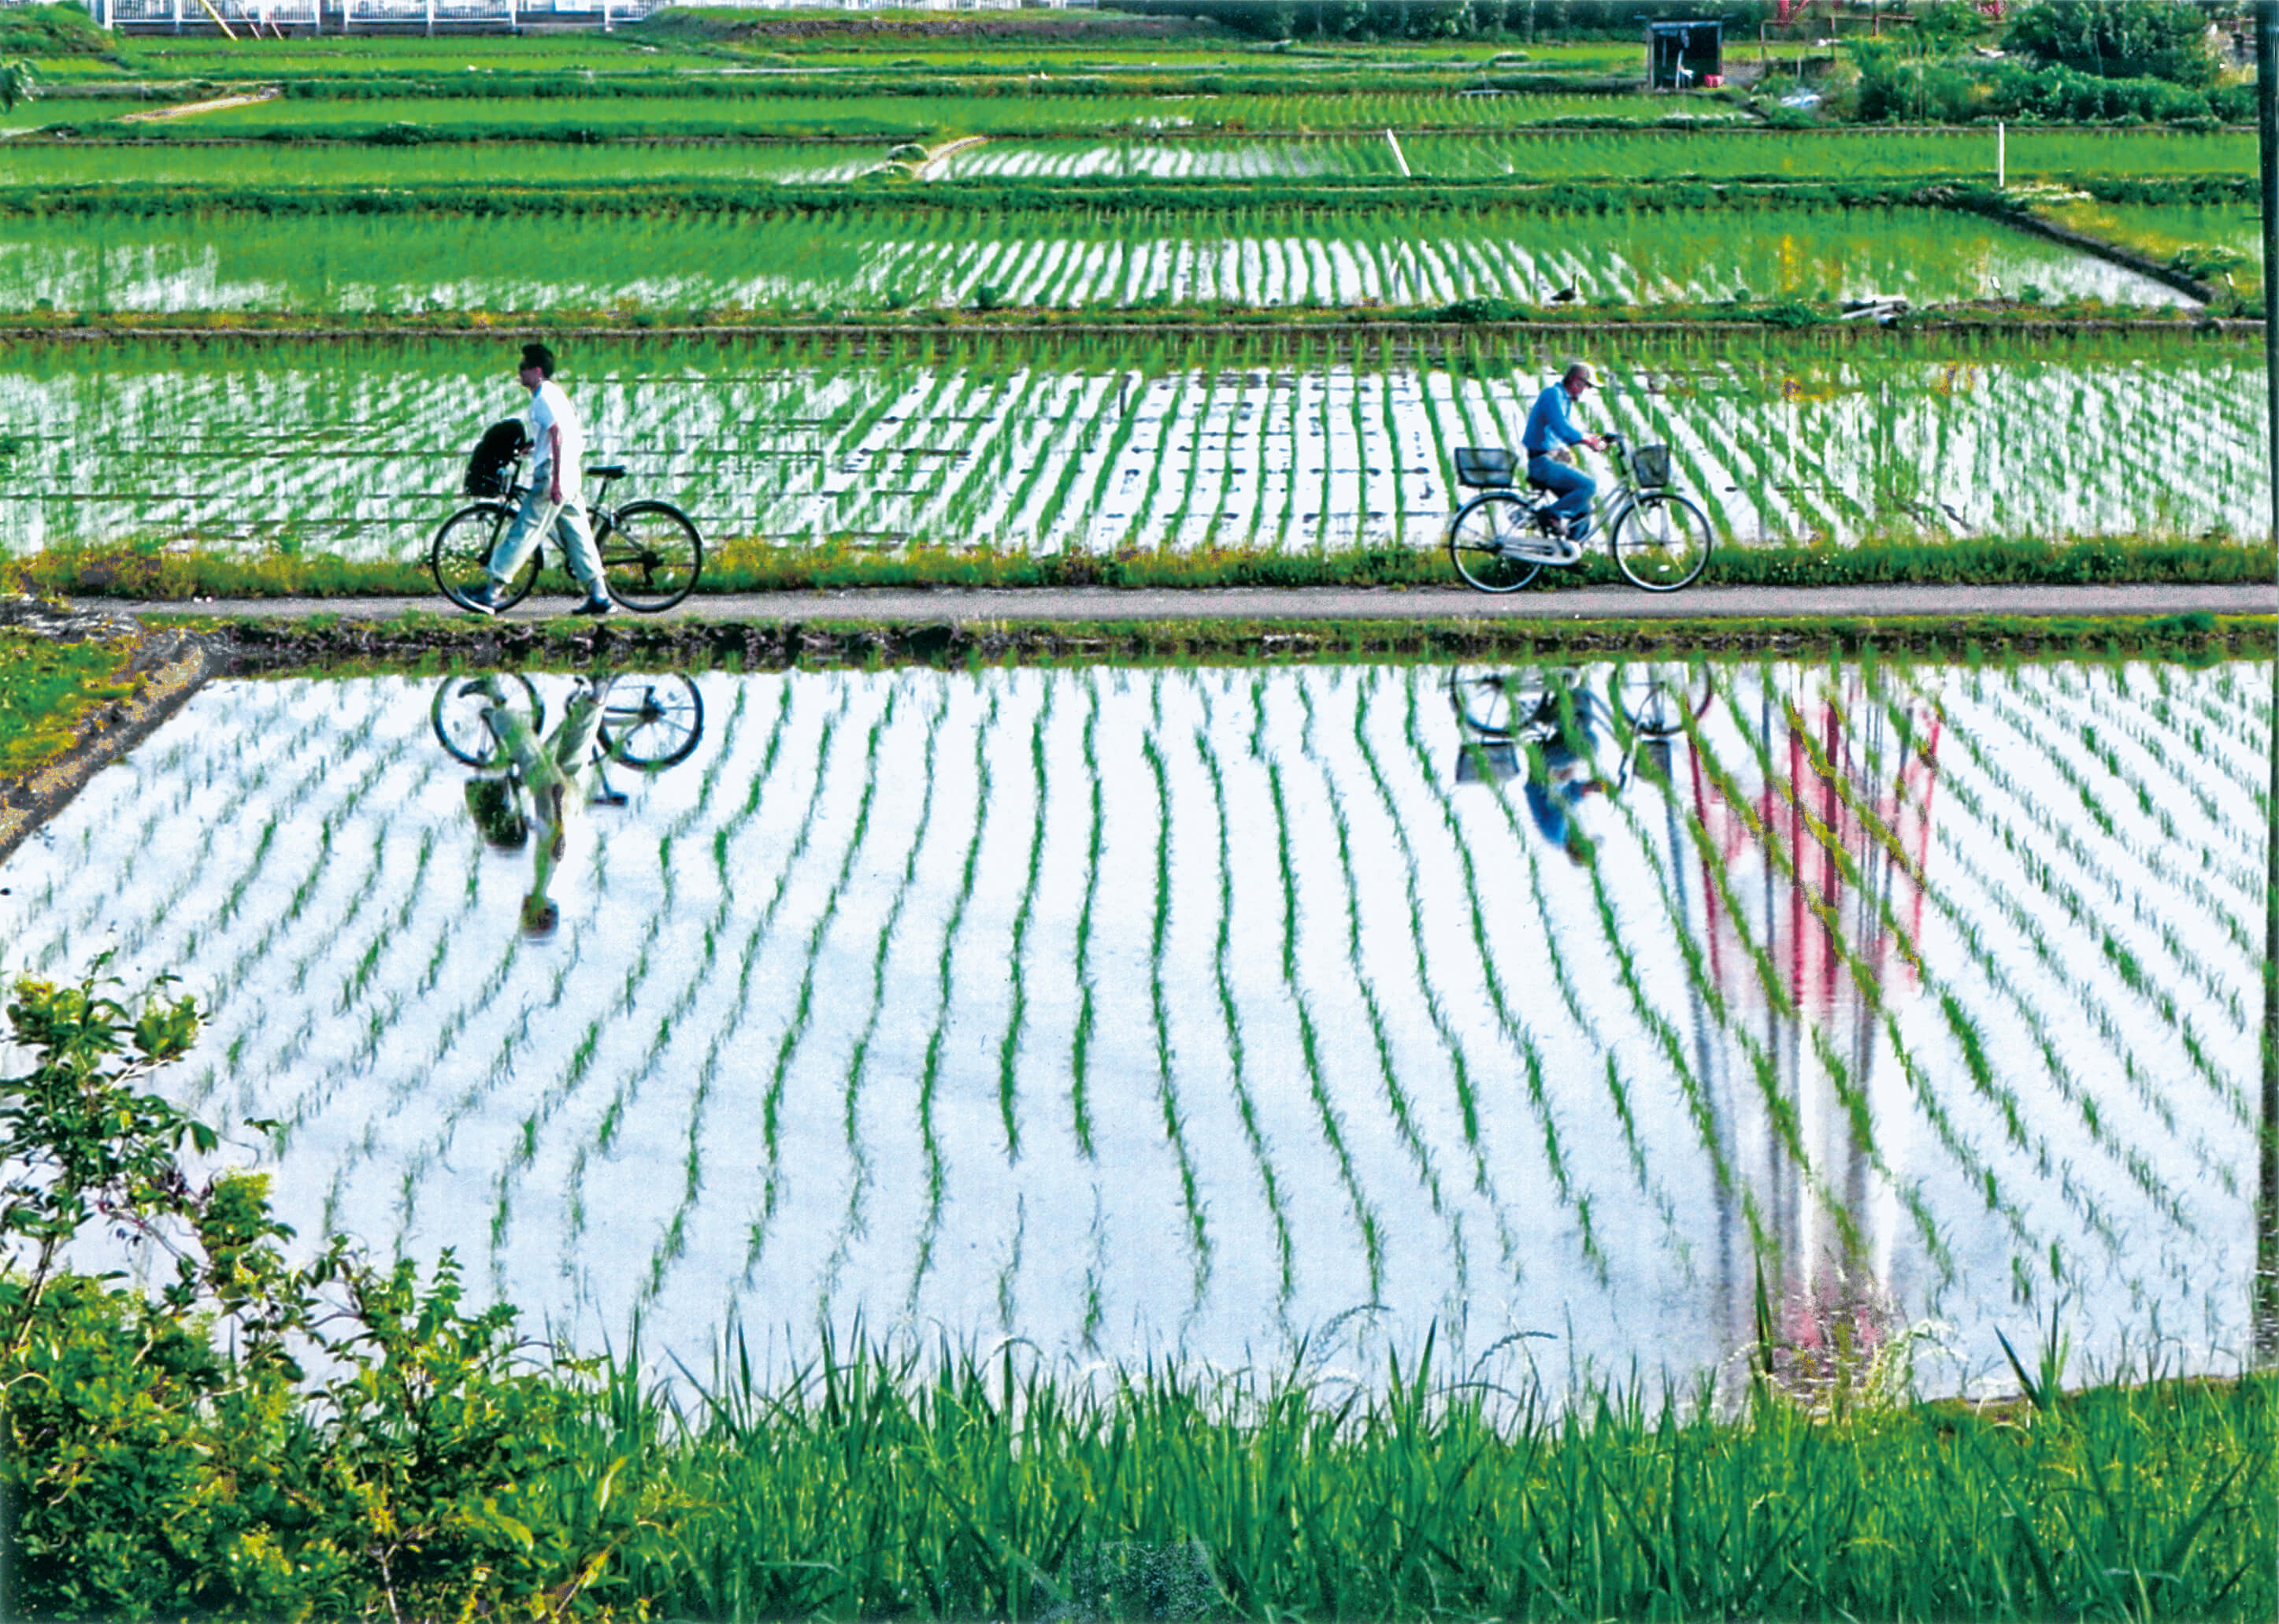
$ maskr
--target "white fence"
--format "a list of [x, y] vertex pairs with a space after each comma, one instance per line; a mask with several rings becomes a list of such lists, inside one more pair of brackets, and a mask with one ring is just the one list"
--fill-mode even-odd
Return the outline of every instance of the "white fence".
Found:
[[[583, 22], [637, 19], [674, 0], [84, 0], [89, 11], [102, 24], [137, 29], [198, 29], [212, 26], [216, 15], [231, 27], [300, 28], [367, 27], [391, 32], [443, 24], [459, 27], [487, 25], [510, 27], [556, 19]], [[916, 9], [947, 11], [988, 11], [1093, 4], [1094, 0], [835, 0], [842, 10]], [[762, 10], [826, 8], [833, 0], [703, 0], [706, 4]], [[0, 0], [1, 9], [31, 0]]]

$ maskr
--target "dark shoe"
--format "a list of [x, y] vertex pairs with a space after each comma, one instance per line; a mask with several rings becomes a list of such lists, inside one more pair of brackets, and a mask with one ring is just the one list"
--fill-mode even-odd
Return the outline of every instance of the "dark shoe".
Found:
[[612, 601], [606, 596], [587, 598], [570, 612], [576, 615], [598, 617], [606, 616], [613, 612], [615, 606]]
[[486, 616], [494, 616], [499, 612], [494, 589], [490, 583], [485, 582], [468, 590], [463, 596], [463, 605], [470, 611]]

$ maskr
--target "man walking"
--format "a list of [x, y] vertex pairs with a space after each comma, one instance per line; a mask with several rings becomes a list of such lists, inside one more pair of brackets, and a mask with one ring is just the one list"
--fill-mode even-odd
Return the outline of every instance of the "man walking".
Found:
[[533, 343], [524, 346], [518, 378], [532, 395], [530, 418], [535, 450], [529, 489], [489, 560], [487, 581], [466, 594], [470, 606], [485, 614], [495, 613], [500, 593], [522, 567], [541, 535], [550, 530], [566, 564], [585, 591], [585, 600], [572, 612], [596, 616], [610, 614], [613, 605], [603, 583], [600, 560], [582, 501], [581, 476], [585, 435], [578, 412], [561, 387], [552, 381], [556, 359], [548, 345]]
[[1561, 381], [1543, 390], [1530, 412], [1523, 434], [1523, 445], [1528, 455], [1527, 478], [1557, 494], [1550, 511], [1565, 521], [1568, 535], [1578, 540], [1589, 533], [1591, 504], [1597, 488], [1595, 480], [1579, 469], [1556, 459], [1552, 453], [1565, 446], [1581, 443], [1598, 452], [1603, 450], [1605, 443], [1599, 435], [1585, 434], [1573, 425], [1570, 412], [1598, 382], [1592, 367], [1579, 360], [1570, 361]]

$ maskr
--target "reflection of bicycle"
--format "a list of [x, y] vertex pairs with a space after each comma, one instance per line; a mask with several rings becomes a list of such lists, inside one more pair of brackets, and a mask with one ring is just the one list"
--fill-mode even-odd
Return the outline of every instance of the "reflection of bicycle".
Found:
[[[702, 545], [696, 526], [684, 512], [664, 501], [641, 500], [610, 508], [605, 500], [610, 484], [627, 472], [622, 464], [587, 467], [586, 473], [596, 484], [587, 509], [606, 589], [618, 603], [641, 612], [657, 612], [678, 605], [695, 585], [702, 570]], [[520, 504], [525, 489], [515, 481], [503, 500], [480, 500], [453, 513], [438, 530], [430, 546], [430, 571], [444, 596], [464, 609], [477, 606], [468, 595], [487, 581], [488, 562]], [[541, 527], [538, 544], [515, 578], [500, 587], [487, 608], [501, 612], [518, 603], [532, 590], [551, 526]]]
[[[1511, 451], [1499, 448], [1461, 448], [1454, 452], [1458, 481], [1480, 492], [1462, 504], [1450, 520], [1446, 541], [1452, 563], [1462, 580], [1481, 591], [1505, 594], [1530, 584], [1544, 566], [1564, 567], [1580, 562], [1584, 547], [1551, 510], [1552, 492], [1531, 480], [1524, 492], [1512, 489], [1516, 463]], [[1619, 433], [1605, 435], [1621, 478], [1603, 522], [1613, 557], [1624, 578], [1649, 591], [1674, 591], [1697, 580], [1708, 561], [1714, 540], [1708, 519], [1692, 501], [1666, 489], [1671, 470], [1666, 445], [1630, 446]]]
[[1714, 694], [1707, 667], [1665, 662], [1623, 662], [1612, 668], [1604, 697], [1580, 672], [1559, 668], [1501, 671], [1460, 666], [1450, 671], [1446, 688], [1461, 727], [1464, 754], [1459, 758], [1460, 779], [1475, 777], [1481, 763], [1471, 760], [1475, 751], [1499, 779], [1516, 775], [1529, 749], [1563, 748], [1585, 756], [1595, 735], [1604, 729], [1625, 745], [1618, 786], [1627, 782], [1632, 758], [1641, 743], [1666, 742], [1706, 713]]
[[[701, 694], [687, 676], [676, 673], [660, 677], [622, 675], [608, 679], [584, 679], [600, 689], [601, 709], [596, 748], [600, 762], [651, 773], [678, 765], [692, 755], [702, 737], [703, 720]], [[438, 740], [454, 758], [480, 770], [507, 766], [507, 750], [487, 716], [500, 704], [518, 718], [533, 738], [544, 735], [545, 703], [530, 678], [518, 672], [487, 677], [450, 676], [439, 686], [431, 703], [431, 720]], [[623, 800], [603, 786], [603, 798], [616, 804]]]

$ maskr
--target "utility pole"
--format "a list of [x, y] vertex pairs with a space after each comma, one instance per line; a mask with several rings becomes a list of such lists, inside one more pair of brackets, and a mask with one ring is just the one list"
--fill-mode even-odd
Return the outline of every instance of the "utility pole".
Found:
[[[2275, 655], [2272, 679], [2274, 708], [2270, 757], [2271, 800], [2267, 816], [2266, 933], [2263, 961], [2255, 1266], [2251, 1308], [2252, 1356], [2259, 1366], [2279, 1363], [2279, 655]], [[2267, 414], [2275, 541], [2279, 541], [2279, 0], [2257, 0], [2257, 88], [2260, 181]]]

